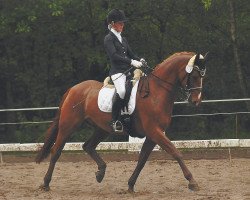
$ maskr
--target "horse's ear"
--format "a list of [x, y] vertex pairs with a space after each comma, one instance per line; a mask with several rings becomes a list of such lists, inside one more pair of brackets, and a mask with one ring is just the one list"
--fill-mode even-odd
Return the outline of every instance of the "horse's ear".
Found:
[[200, 54], [198, 52], [195, 57], [194, 64], [195, 65], [197, 65], [198, 61], [199, 63]]
[[209, 52], [207, 52], [204, 57], [204, 62], [206, 62], [208, 58]]

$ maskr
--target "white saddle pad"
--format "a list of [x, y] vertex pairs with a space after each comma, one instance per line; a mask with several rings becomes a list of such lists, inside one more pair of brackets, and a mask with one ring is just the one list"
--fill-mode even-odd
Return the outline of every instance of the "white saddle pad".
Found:
[[[113, 104], [112, 100], [115, 93], [115, 88], [110, 88], [104, 87], [99, 91], [98, 100], [98, 106], [101, 111], [106, 112], [112, 112], [112, 104]], [[138, 85], [139, 81], [137, 81], [132, 89], [131, 96], [128, 105], [128, 112], [125, 108], [125, 112], [122, 111], [121, 113], [122, 115], [127, 114], [131, 115], [133, 112], [135, 108], [136, 100], [136, 95], [138, 87]]]

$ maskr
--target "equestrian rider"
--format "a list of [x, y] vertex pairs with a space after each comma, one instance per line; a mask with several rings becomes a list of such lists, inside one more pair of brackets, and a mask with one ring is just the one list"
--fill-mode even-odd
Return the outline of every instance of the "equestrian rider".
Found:
[[128, 21], [123, 11], [118, 9], [113, 9], [108, 13], [107, 18], [109, 33], [105, 36], [104, 41], [104, 46], [111, 63], [111, 67], [109, 72], [109, 76], [110, 76], [113, 82], [116, 89], [116, 93], [114, 98], [112, 110], [112, 115], [111, 126], [114, 132], [122, 132], [123, 128], [122, 124], [119, 120], [120, 113], [123, 105], [123, 100], [125, 96], [125, 90], [126, 74], [123, 73], [128, 70], [131, 66], [131, 65], [139, 69], [142, 65], [141, 59], [133, 53], [126, 39], [127, 38], [122, 37], [121, 34], [123, 30], [124, 26], [124, 22]]

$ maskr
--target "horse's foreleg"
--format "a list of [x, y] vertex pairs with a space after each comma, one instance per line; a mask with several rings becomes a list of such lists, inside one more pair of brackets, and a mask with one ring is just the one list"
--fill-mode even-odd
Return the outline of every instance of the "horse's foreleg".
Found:
[[129, 185], [128, 191], [130, 192], [134, 192], [134, 186], [138, 177], [146, 162], [150, 154], [154, 148], [156, 144], [151, 140], [147, 138], [146, 139], [142, 147], [139, 157], [137, 165], [133, 173], [128, 182], [128, 187]]
[[42, 189], [46, 191], [48, 191], [50, 190], [49, 183], [50, 183], [53, 171], [54, 171], [55, 165], [57, 161], [60, 156], [66, 141], [65, 139], [58, 137], [54, 145], [51, 150], [51, 158], [50, 162], [49, 167], [46, 174], [44, 178], [44, 182], [40, 187], [40, 189]]
[[106, 168], [106, 164], [102, 158], [99, 155], [96, 151], [95, 149], [99, 143], [105, 139], [107, 136], [109, 134], [100, 129], [96, 129], [93, 135], [84, 143], [82, 147], [84, 151], [86, 151], [90, 156], [97, 164], [98, 166], [98, 170], [96, 173], [96, 181], [100, 183], [103, 179], [105, 174]]
[[185, 178], [189, 181], [189, 186], [188, 184], [189, 189], [196, 191], [199, 190], [198, 184], [197, 183], [193, 177], [192, 173], [189, 170], [183, 160], [182, 155], [179, 151], [169, 139], [165, 136], [164, 132], [160, 131], [156, 131], [158, 132], [154, 134], [151, 139], [158, 144], [159, 144], [160, 147], [168, 153], [175, 159], [176, 159], [179, 164], [181, 168]]

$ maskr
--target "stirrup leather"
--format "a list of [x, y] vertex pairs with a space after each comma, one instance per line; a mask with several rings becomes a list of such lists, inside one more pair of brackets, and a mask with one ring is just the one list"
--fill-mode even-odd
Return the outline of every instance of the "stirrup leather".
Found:
[[118, 133], [122, 133], [123, 131], [123, 127], [122, 123], [118, 120], [117, 120], [111, 124], [112, 127], [114, 132]]

